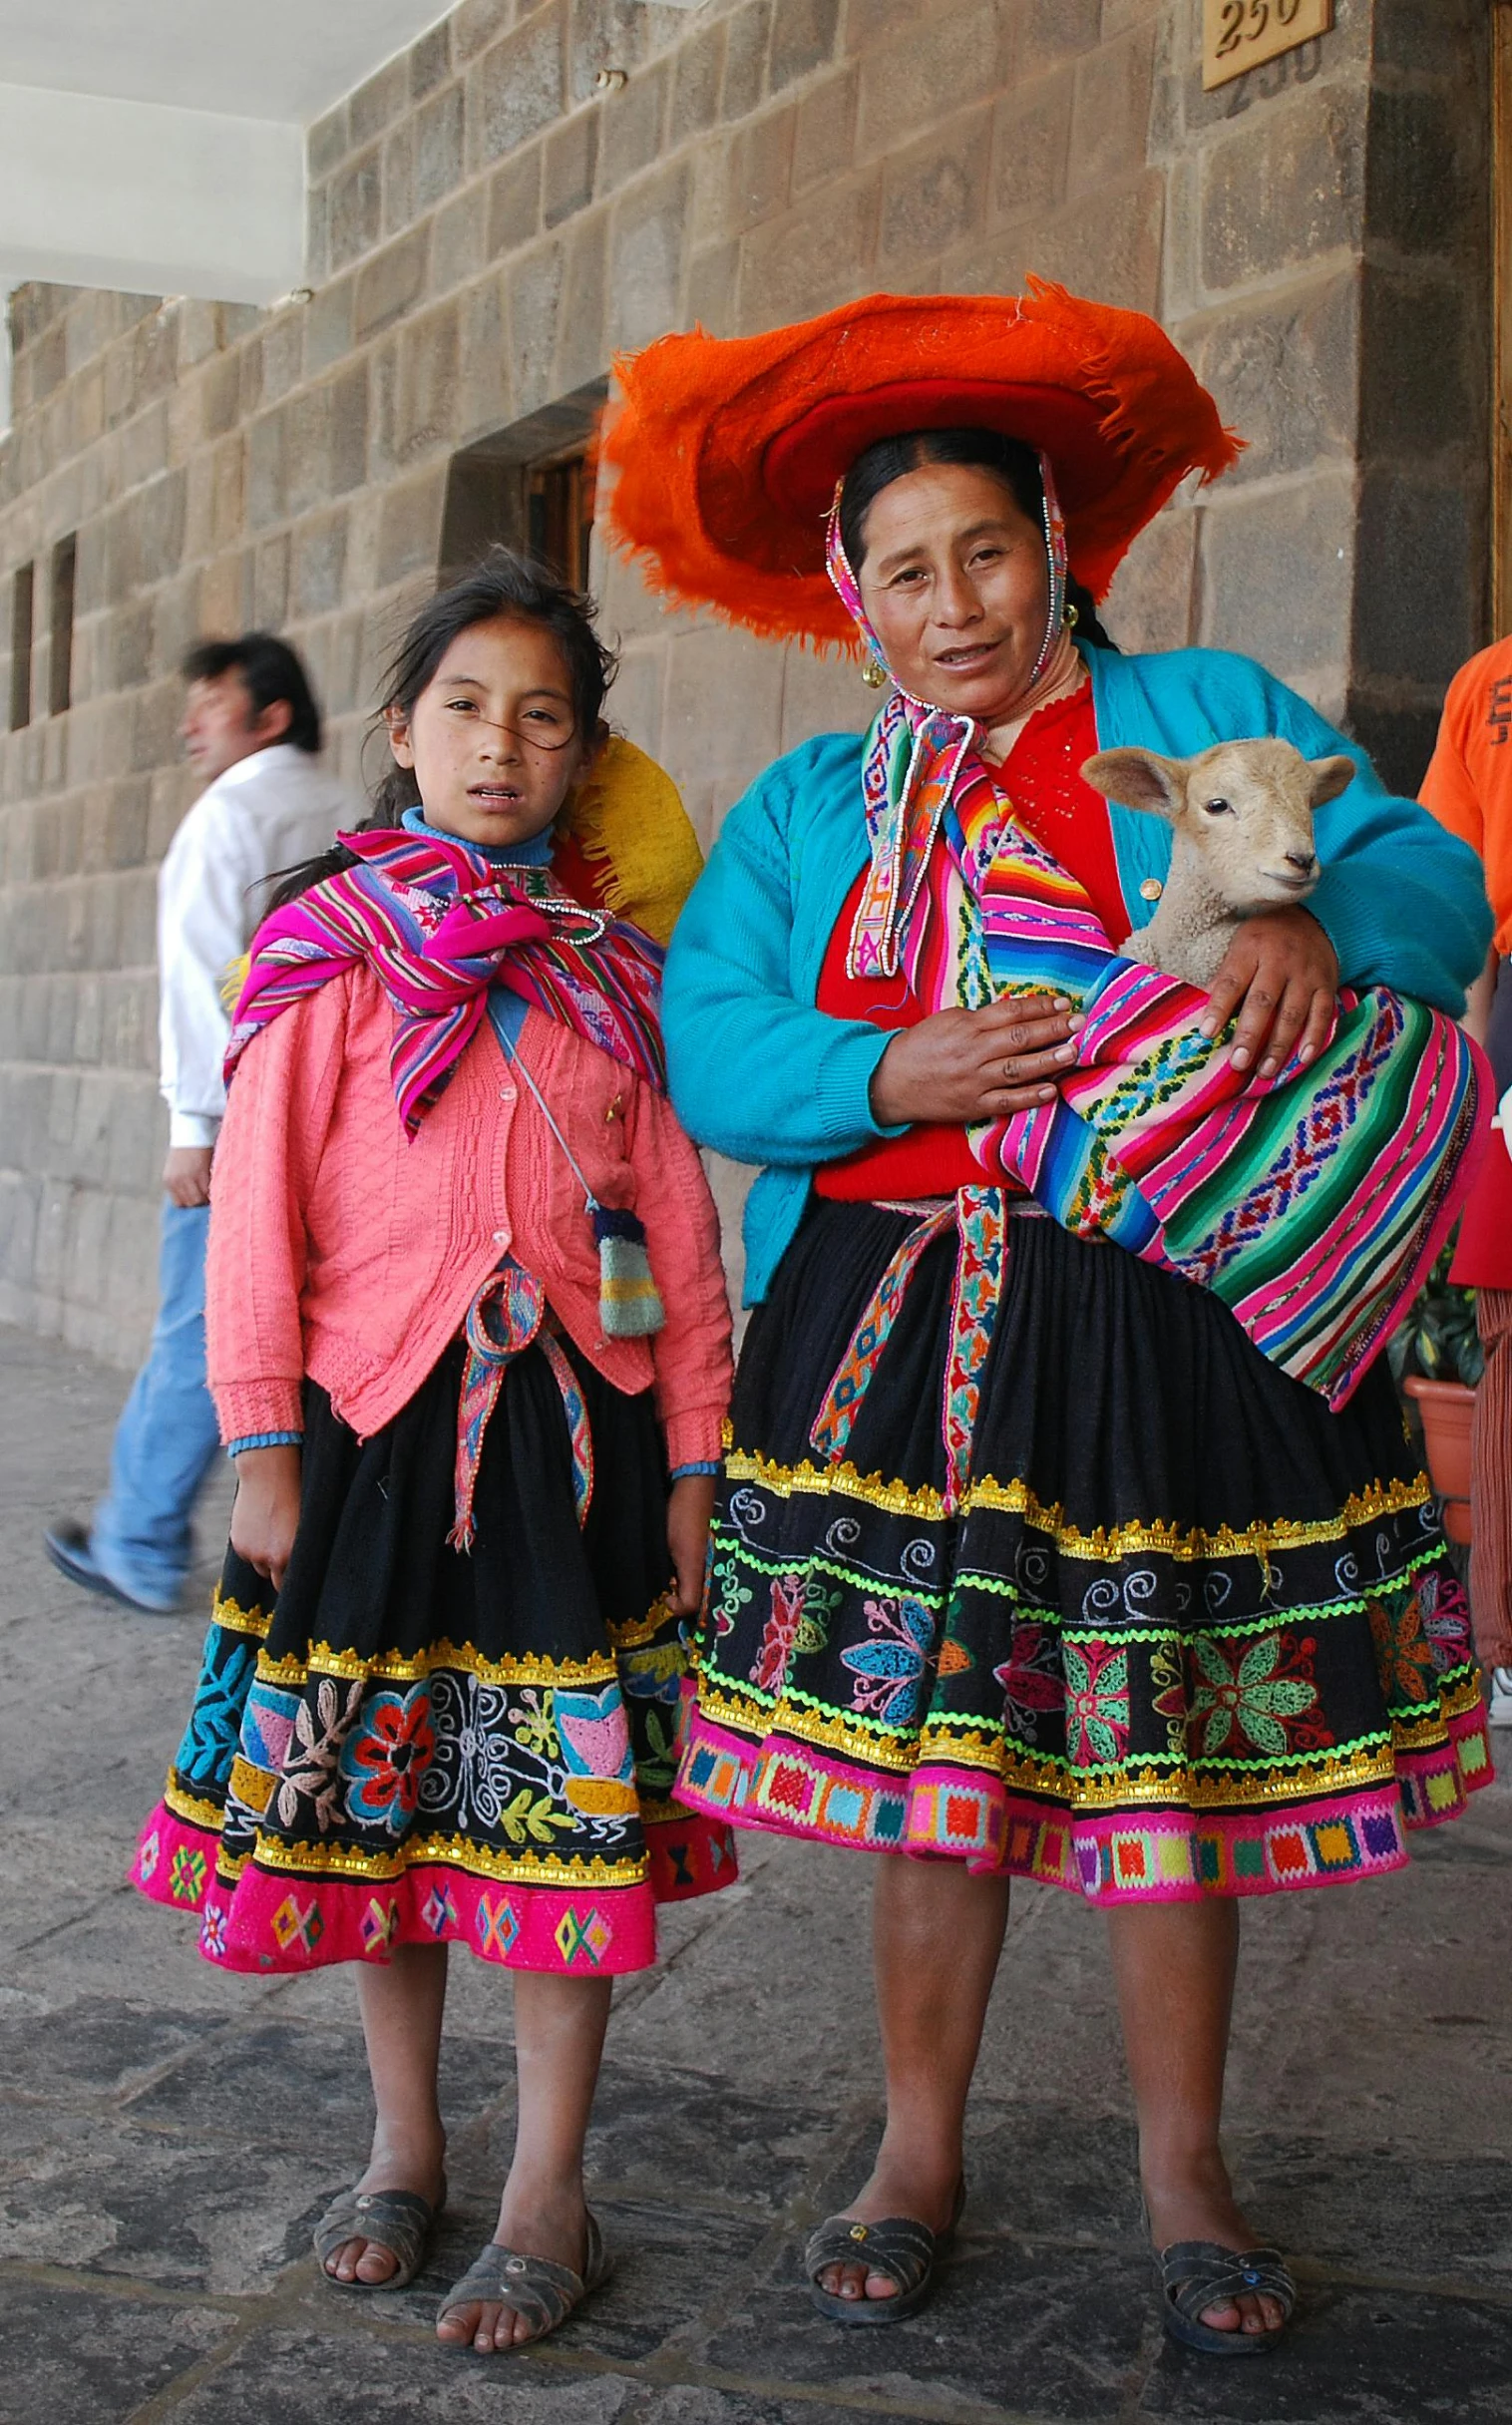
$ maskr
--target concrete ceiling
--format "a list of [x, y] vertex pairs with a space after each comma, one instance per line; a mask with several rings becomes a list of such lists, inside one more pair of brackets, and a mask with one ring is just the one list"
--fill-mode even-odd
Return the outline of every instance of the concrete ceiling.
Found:
[[0, 76], [6, 83], [306, 126], [449, 11], [447, 0], [0, 0]]
[[271, 301], [304, 281], [304, 129], [450, 11], [437, 0], [0, 0], [0, 287], [29, 279], [255, 302]]

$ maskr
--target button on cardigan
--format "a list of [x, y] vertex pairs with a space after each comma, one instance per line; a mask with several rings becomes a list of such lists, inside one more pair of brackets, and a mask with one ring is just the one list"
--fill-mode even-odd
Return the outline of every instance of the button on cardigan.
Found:
[[412, 1142], [404, 1136], [388, 1067], [394, 1015], [373, 974], [359, 964], [289, 1009], [247, 1046], [232, 1082], [212, 1179], [207, 1278], [208, 1379], [225, 1440], [301, 1428], [304, 1376], [326, 1389], [337, 1415], [361, 1436], [373, 1435], [405, 1406], [460, 1329], [470, 1302], [506, 1250], [540, 1279], [567, 1335], [610, 1383], [628, 1394], [652, 1387], [672, 1466], [716, 1457], [731, 1377], [730, 1325], [715, 1211], [699, 1159], [662, 1096], [609, 1055], [533, 1008], [514, 1047], [545, 1096], [598, 1202], [639, 1214], [667, 1323], [652, 1340], [605, 1338], [598, 1323], [599, 1261], [581, 1188], [530, 1091], [517, 1086], [490, 1022], [482, 1022]]

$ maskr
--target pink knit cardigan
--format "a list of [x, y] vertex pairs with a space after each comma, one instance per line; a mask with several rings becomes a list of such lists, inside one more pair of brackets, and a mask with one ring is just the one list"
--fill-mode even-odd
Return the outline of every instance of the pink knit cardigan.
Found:
[[731, 1375], [730, 1318], [720, 1259], [717, 1217], [698, 1156], [663, 1097], [604, 1052], [533, 1008], [517, 1045], [599, 1202], [638, 1213], [667, 1317], [653, 1340], [604, 1338], [598, 1319], [598, 1257], [578, 1180], [487, 1022], [467, 1046], [444, 1093], [409, 1142], [398, 1117], [388, 1063], [394, 1014], [371, 972], [359, 964], [286, 1011], [248, 1046], [233, 1082], [213, 1167], [207, 1282], [208, 1376], [224, 1439], [302, 1428], [301, 1386], [306, 1375], [327, 1391], [337, 1415], [361, 1436], [373, 1435], [409, 1401], [459, 1330], [472, 1298], [506, 1251], [541, 1280], [563, 1328], [605, 1378], [627, 1394], [653, 1387], [671, 1465], [717, 1457]]

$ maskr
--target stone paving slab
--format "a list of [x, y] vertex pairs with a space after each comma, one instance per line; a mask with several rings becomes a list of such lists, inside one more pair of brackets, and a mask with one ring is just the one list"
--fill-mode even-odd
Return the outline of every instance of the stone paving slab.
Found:
[[[875, 2417], [989, 2425], [1476, 2425], [1512, 2416], [1512, 2017], [1508, 1957], [1512, 1782], [1504, 1779], [1397, 1878], [1248, 1906], [1231, 2095], [1231, 2156], [1264, 2226], [1297, 2252], [1305, 2305], [1288, 2344], [1255, 2363], [1209, 2363], [1166, 2345], [1158, 2329], [1133, 2178], [1133, 2141], [1101, 1920], [1068, 1897], [1032, 1888], [1017, 1894], [973, 2107], [968, 2210], [935, 2301], [900, 2328], [841, 2331], [813, 2317], [798, 2277], [803, 2236], [864, 2172], [881, 2121], [865, 1941], [866, 1864], [851, 1856], [749, 1835], [738, 1888], [668, 1914], [663, 1967], [620, 1987], [590, 2148], [595, 2200], [619, 2261], [612, 2281], [543, 2349], [486, 2362], [434, 2342], [435, 2305], [487, 2237], [514, 2125], [509, 1981], [476, 1961], [454, 1964], [443, 2074], [452, 2198], [423, 2273], [407, 2292], [366, 2298], [325, 2283], [308, 2248], [312, 2222], [363, 2161], [368, 2102], [350, 1981], [339, 1971], [277, 1981], [226, 1976], [196, 1959], [192, 1928], [130, 1892], [124, 1865], [184, 1717], [204, 1613], [138, 1619], [75, 1594], [45, 1565], [38, 1536], [45, 1515], [90, 1504], [123, 1380], [24, 1335], [0, 1337], [0, 2425], [380, 2425], [429, 2413], [456, 2425], [850, 2425]], [[220, 1476], [205, 1524], [206, 1581], [226, 1496]]]

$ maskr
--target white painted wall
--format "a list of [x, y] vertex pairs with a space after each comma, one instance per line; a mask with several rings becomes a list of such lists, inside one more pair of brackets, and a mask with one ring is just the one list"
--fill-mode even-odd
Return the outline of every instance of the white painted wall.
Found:
[[234, 301], [268, 301], [302, 283], [304, 250], [304, 143], [297, 125], [0, 83], [0, 281], [33, 278], [150, 293], [188, 293]]
[[305, 128], [448, 13], [449, 0], [0, 0], [0, 284], [34, 278], [68, 284], [267, 303], [303, 283]]
[[455, 0], [0, 0], [0, 74], [16, 84], [307, 125], [448, 13]]

